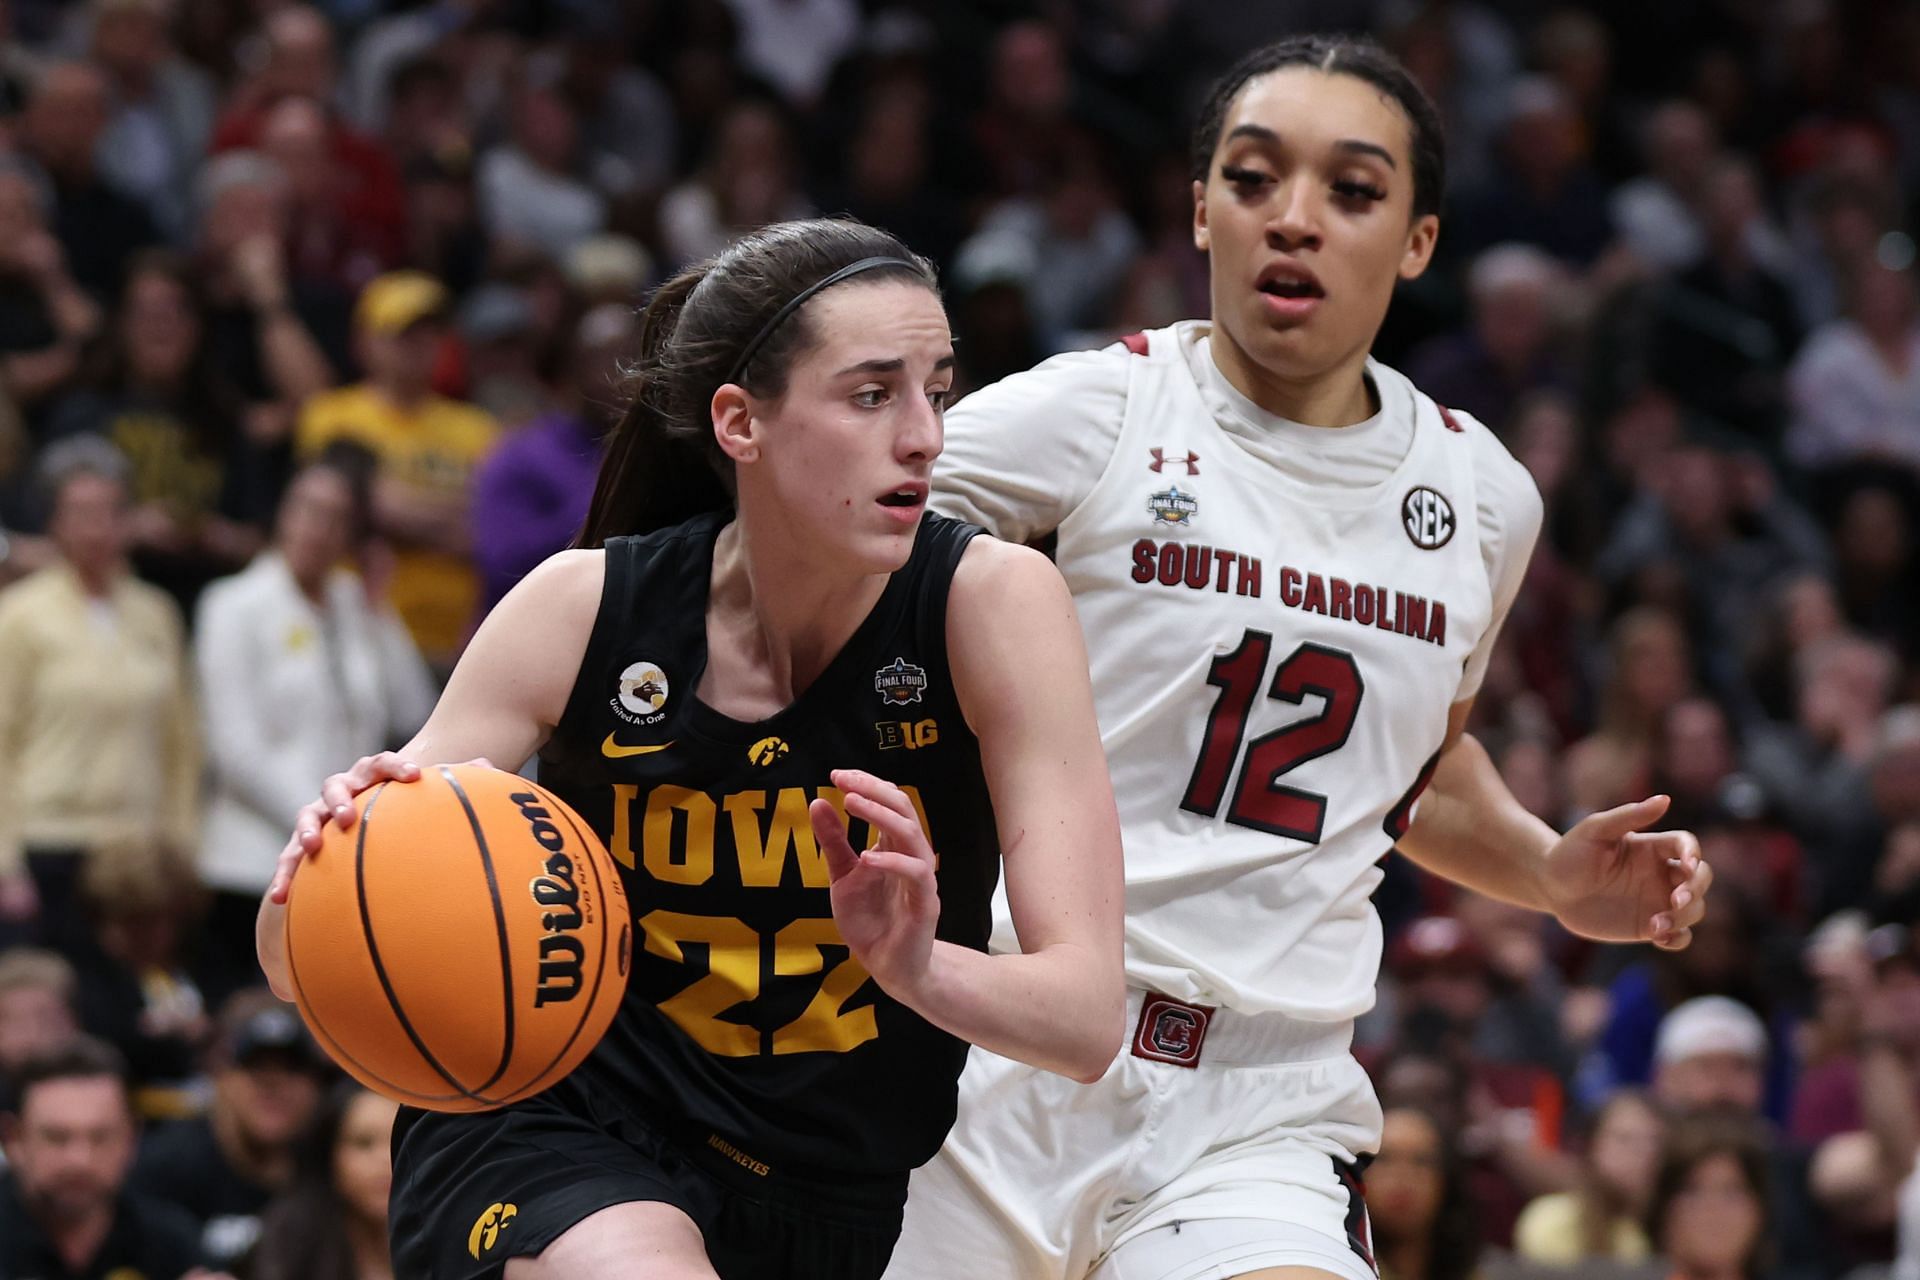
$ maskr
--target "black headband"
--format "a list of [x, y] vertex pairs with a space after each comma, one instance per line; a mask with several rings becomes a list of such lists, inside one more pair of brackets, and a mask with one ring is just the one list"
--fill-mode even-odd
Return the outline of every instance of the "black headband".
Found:
[[726, 382], [738, 383], [751, 361], [774, 331], [811, 298], [820, 292], [852, 276], [881, 267], [901, 267], [918, 271], [917, 265], [905, 258], [890, 256], [874, 256], [857, 260], [831, 273], [800, 292], [781, 307], [747, 344], [728, 375]]

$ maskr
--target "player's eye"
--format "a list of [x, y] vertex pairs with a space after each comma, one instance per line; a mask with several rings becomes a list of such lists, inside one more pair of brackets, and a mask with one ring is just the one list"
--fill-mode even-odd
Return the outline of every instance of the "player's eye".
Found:
[[1261, 171], [1234, 165], [1222, 165], [1221, 176], [1232, 185], [1245, 189], [1253, 188], [1277, 181], [1272, 176]]
[[883, 388], [865, 388], [855, 393], [853, 399], [856, 404], [864, 408], [878, 408], [884, 405], [888, 397], [887, 391]]
[[936, 409], [941, 411], [950, 406], [954, 398], [954, 393], [952, 387], [929, 390], [928, 395], [929, 399]]
[[1383, 188], [1370, 183], [1354, 181], [1341, 181], [1333, 184], [1333, 191], [1342, 198], [1356, 203], [1369, 204], [1385, 200], [1388, 194]]

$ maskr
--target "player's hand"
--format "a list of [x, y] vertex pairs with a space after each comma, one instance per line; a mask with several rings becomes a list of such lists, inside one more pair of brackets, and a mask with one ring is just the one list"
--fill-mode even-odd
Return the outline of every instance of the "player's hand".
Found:
[[[343, 830], [349, 829], [359, 817], [353, 802], [358, 795], [385, 781], [410, 782], [420, 778], [420, 765], [391, 751], [361, 758], [349, 770], [329, 776], [322, 785], [320, 798], [303, 807], [296, 817], [293, 834], [279, 856], [275, 873], [268, 889], [268, 900], [279, 905], [286, 902], [292, 878], [301, 860], [321, 847], [323, 831], [329, 820]], [[476, 759], [467, 763], [489, 768], [492, 764], [484, 759]]]
[[816, 799], [809, 808], [812, 827], [829, 869], [833, 916], [839, 932], [855, 958], [889, 995], [902, 1000], [927, 973], [940, 909], [935, 872], [935, 857], [910, 799], [896, 786], [860, 770], [835, 770], [830, 777], [846, 795], [846, 813], [869, 823], [881, 833], [877, 846], [860, 853], [851, 847], [845, 822], [830, 801]]
[[1562, 837], [1547, 854], [1542, 875], [1548, 902], [1560, 922], [1575, 934], [1596, 940], [1618, 942], [1648, 941], [1665, 950], [1681, 950], [1691, 942], [1691, 927], [1703, 918], [1713, 871], [1702, 859], [1698, 841], [1691, 832], [1652, 832], [1643, 830], [1666, 813], [1671, 798], [1660, 795], [1588, 816]]

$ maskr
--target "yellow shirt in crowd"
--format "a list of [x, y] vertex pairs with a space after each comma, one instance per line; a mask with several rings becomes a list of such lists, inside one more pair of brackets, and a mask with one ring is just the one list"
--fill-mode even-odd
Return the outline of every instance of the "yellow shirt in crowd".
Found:
[[[431, 494], [458, 496], [468, 493], [475, 470], [497, 441], [500, 429], [490, 415], [470, 405], [433, 395], [406, 412], [364, 383], [315, 396], [303, 409], [297, 431], [298, 452], [310, 457], [335, 440], [348, 440], [370, 449], [380, 461], [381, 475]], [[425, 656], [435, 662], [451, 662], [475, 617], [480, 589], [480, 577], [467, 559], [427, 547], [398, 547], [388, 596]]]
[[112, 841], [163, 836], [189, 852], [194, 846], [200, 763], [195, 706], [187, 683], [183, 625], [173, 600], [150, 585], [122, 575], [104, 599], [90, 598], [70, 568], [57, 563], [0, 591], [0, 876], [18, 871], [25, 847], [90, 848]]

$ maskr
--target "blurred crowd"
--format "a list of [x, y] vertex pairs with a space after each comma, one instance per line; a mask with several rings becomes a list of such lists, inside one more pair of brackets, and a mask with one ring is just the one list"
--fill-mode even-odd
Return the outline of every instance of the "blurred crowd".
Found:
[[292, 814], [327, 771], [412, 734], [478, 618], [580, 524], [647, 288], [764, 221], [845, 210], [896, 232], [942, 266], [965, 387], [1208, 309], [1206, 265], [1191, 246], [1187, 131], [1206, 81], [1246, 48], [1296, 30], [1368, 31], [1407, 62], [1448, 124], [1450, 188], [1435, 267], [1398, 297], [1375, 353], [1500, 434], [1544, 492], [1548, 522], [1473, 725], [1524, 804], [1553, 823], [1662, 791], [1718, 870], [1712, 913], [1684, 953], [1588, 946], [1534, 917], [1391, 867], [1378, 899], [1390, 941], [1380, 1003], [1359, 1036], [1388, 1113], [1367, 1196], [1385, 1280], [1559, 1275], [1920, 1280], [1920, 450], [1920, 319], [1914, 275], [1920, 170], [1920, 6], [1898, 0], [1243, 0], [228, 0], [0, 0], [0, 1112], [0, 1279], [108, 1273], [383, 1278], [388, 1104], [340, 1082], [252, 967], [251, 918]]

